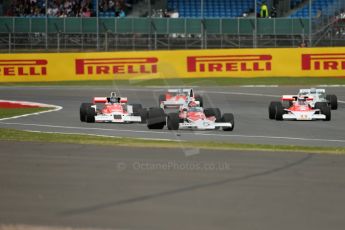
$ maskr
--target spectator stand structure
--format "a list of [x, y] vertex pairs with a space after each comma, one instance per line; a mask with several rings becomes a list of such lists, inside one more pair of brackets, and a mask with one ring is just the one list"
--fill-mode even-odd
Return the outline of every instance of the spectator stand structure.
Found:
[[[325, 17], [312, 17], [296, 16], [300, 10], [317, 8], [318, 0], [311, 2], [294, 0], [291, 4], [292, 9], [286, 12], [286, 17], [282, 17], [282, 10], [277, 8], [277, 18], [271, 18], [271, 10], [273, 1], [268, 1], [269, 18], [255, 18], [260, 9], [261, 1], [245, 0], [209, 0], [197, 1], [167, 0], [166, 10], [156, 10], [154, 14], [149, 13], [147, 17], [119, 17], [116, 13], [116, 9], [129, 12], [132, 6], [134, 8], [139, 1], [123, 1], [123, 5], [116, 5], [115, 0], [111, 3], [107, 0], [61, 0], [56, 14], [54, 2], [47, 4], [47, 15], [28, 15], [0, 17], [0, 46], [1, 52], [71, 51], [96, 51], [168, 49], [230, 48], [275, 47], [298, 47], [303, 42], [309, 46], [344, 46], [344, 36], [343, 15], [339, 10], [343, 4], [343, 0], [330, 0], [334, 3], [329, 6], [329, 15], [325, 24], [318, 23]], [[83, 15], [84, 9], [89, 9], [91, 14]], [[37, 0], [36, 4], [46, 5], [41, 0]], [[147, 12], [152, 12], [148, 1]], [[57, 12], [66, 12], [62, 14]]]

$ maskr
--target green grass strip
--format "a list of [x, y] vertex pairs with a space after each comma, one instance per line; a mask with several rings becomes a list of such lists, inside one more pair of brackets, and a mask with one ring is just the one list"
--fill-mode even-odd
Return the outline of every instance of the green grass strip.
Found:
[[141, 147], [148, 148], [175, 148], [196, 149], [219, 150], [234, 150], [257, 151], [289, 152], [317, 153], [322, 154], [345, 154], [345, 147], [317, 147], [299, 146], [277, 145], [244, 144], [223, 142], [185, 141], [176, 141], [152, 140], [136, 138], [116, 137], [105, 137], [94, 135], [73, 134], [51, 133], [46, 133], [26, 131], [22, 131], [11, 129], [0, 129], [0, 140], [5, 141], [45, 142], [58, 143], [83, 144], [91, 145], [112, 146], [134, 147], [141, 148]]
[[20, 115], [34, 113], [44, 111], [51, 109], [52, 108], [0, 108], [0, 119], [3, 118], [18, 116]]
[[345, 77], [268, 77], [246, 78], [211, 78], [185, 78], [163, 79], [139, 80], [111, 80], [89, 81], [73, 81], [51, 82], [29, 82], [25, 83], [21, 82], [15, 83], [0, 83], [0, 86], [49, 86], [53, 85], [60, 86], [110, 86], [114, 85], [125, 86], [195, 86], [229, 86], [252, 85], [278, 85], [283, 86], [306, 85], [345, 85]]

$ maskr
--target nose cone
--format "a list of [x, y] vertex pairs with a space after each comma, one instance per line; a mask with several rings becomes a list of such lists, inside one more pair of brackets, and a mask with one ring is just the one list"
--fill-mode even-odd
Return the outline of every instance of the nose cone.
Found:
[[123, 110], [122, 111], [122, 106], [118, 104], [114, 104], [109, 106], [106, 108], [106, 110], [108, 113], [117, 112], [122, 112]]
[[204, 120], [206, 119], [206, 115], [205, 117], [204, 113], [198, 112], [190, 112], [189, 114], [189, 118], [194, 121], [199, 120]]

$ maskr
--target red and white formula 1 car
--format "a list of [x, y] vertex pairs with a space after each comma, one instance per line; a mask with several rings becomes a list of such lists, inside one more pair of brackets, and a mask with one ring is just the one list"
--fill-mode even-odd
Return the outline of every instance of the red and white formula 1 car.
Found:
[[127, 97], [117, 97], [113, 91], [110, 97], [94, 97], [93, 103], [82, 103], [80, 107], [80, 120], [83, 122], [87, 122], [91, 123], [96, 122], [126, 123], [145, 123], [147, 115], [147, 110], [143, 108], [141, 104], [127, 104]]
[[195, 100], [193, 101], [198, 101], [201, 107], [203, 106], [203, 100], [201, 96], [199, 95], [194, 94], [194, 90], [192, 89], [169, 89], [166, 93], [159, 96], [159, 107], [163, 109], [170, 108], [177, 108], [177, 109], [181, 106], [185, 105], [188, 101]]
[[[271, 102], [269, 106], [269, 118], [279, 120], [301, 120], [305, 121], [310, 120], [318, 120], [331, 121], [331, 109], [326, 103], [316, 102], [313, 108], [310, 103], [313, 99], [307, 96], [303, 96], [283, 95], [280, 102]], [[290, 106], [284, 107], [282, 102], [288, 101]]]
[[150, 109], [147, 121], [148, 127], [150, 129], [162, 129], [166, 124], [169, 130], [188, 129], [213, 130], [217, 129], [222, 127], [224, 131], [232, 131], [234, 128], [234, 117], [232, 113], [226, 113], [221, 116], [221, 111], [217, 108], [207, 108], [205, 109], [199, 106], [199, 102], [193, 101], [188, 103], [188, 106], [181, 106], [178, 112], [170, 113], [166, 116], [162, 108], [156, 108]]

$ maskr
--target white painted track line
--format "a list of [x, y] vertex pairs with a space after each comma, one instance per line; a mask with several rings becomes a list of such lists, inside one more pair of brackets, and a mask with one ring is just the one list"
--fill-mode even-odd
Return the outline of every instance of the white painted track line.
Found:
[[[186, 135], [191, 136], [189, 135], [204, 136], [215, 136], [230, 137], [228, 138], [235, 137], [239, 137], [249, 139], [255, 138], [277, 140], [275, 139], [286, 140], [310, 141], [325, 142], [334, 142], [345, 143], [345, 139], [320, 139], [291, 137], [279, 136], [274, 136], [252, 135], [239, 135], [231, 134], [209, 133], [205, 133], [195, 132], [189, 133], [183, 132], [185, 133], [179, 133], [182, 135]], [[137, 133], [158, 134], [173, 134], [173, 133], [166, 131], [162, 131], [140, 130], [118, 129], [95, 128], [93, 127], [82, 127], [64, 126], [52, 125], [34, 124], [20, 123], [4, 122], [0, 122], [0, 124], [25, 126], [40, 127], [54, 128], [81, 130], [91, 130], [119, 132]]]

